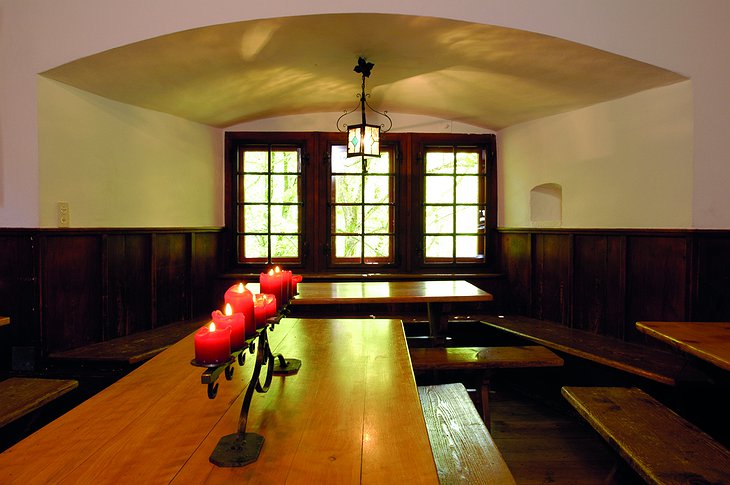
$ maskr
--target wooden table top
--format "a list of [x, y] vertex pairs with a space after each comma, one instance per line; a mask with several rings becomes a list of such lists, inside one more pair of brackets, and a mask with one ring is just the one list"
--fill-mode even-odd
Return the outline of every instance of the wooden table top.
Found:
[[244, 393], [253, 370], [254, 359], [249, 355], [243, 368], [236, 366], [231, 382], [221, 376], [217, 398], [209, 400], [201, 380], [202, 369], [189, 364], [194, 353], [192, 334], [96, 395], [0, 455], [0, 483], [250, 483], [439, 483], [401, 323], [397, 320], [371, 319], [356, 320], [284, 319], [268, 336], [274, 353], [302, 360], [302, 367], [295, 376], [275, 377], [267, 394], [254, 394], [248, 417], [247, 431], [261, 434], [266, 438], [258, 461], [239, 468], [219, 468], [208, 461], [220, 437], [236, 432]]
[[0, 326], [2, 326], [10, 324], [10, 317], [0, 315]]
[[289, 304], [357, 304], [365, 301], [373, 303], [440, 303], [474, 301], [491, 301], [493, 296], [470, 283], [463, 280], [441, 280], [439, 281], [402, 281], [380, 282], [371, 281], [353, 282], [302, 282], [297, 284], [298, 294], [293, 297]]
[[689, 354], [711, 363], [723, 369], [730, 371], [730, 322], [637, 322], [636, 326], [638, 330]]

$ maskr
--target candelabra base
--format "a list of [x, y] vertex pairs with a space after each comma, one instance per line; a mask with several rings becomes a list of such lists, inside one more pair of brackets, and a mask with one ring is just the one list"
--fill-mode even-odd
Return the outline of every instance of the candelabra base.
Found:
[[302, 363], [300, 359], [284, 359], [280, 354], [274, 360], [273, 375], [284, 376], [293, 375], [297, 373], [301, 367]]
[[219, 467], [241, 467], [256, 461], [264, 444], [264, 437], [255, 433], [236, 433], [228, 435], [222, 437], [213, 452], [209, 457], [209, 461]]

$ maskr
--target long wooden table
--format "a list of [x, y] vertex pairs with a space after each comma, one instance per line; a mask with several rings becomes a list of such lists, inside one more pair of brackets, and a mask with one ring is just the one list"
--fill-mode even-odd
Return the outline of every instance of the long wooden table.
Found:
[[221, 468], [210, 463], [209, 456], [222, 436], [237, 432], [243, 396], [253, 369], [253, 360], [250, 355], [243, 367], [236, 367], [231, 382], [220, 377], [217, 398], [209, 400], [201, 380], [202, 369], [189, 364], [193, 354], [193, 335], [184, 338], [128, 375], [0, 455], [0, 484], [66, 483], [303, 483], [439, 483], [410, 361], [401, 321], [378, 319], [351, 320], [283, 319], [268, 336], [273, 352], [303, 361], [297, 375], [274, 378], [267, 394], [254, 394], [248, 416], [247, 431], [264, 435], [265, 441], [257, 462], [239, 468]]
[[436, 337], [447, 328], [446, 317], [443, 313], [443, 304], [447, 303], [492, 301], [493, 295], [464, 280], [442, 280], [437, 281], [401, 281], [379, 282], [372, 281], [352, 282], [302, 282], [297, 285], [298, 293], [290, 301], [290, 305], [320, 305], [376, 303], [423, 303], [427, 305], [431, 337]]
[[639, 331], [657, 339], [687, 353], [730, 372], [730, 322], [637, 322], [636, 327]]

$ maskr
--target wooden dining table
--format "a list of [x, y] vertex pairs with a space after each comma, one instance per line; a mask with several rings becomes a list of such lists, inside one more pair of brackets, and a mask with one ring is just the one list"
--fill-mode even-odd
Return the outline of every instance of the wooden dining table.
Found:
[[730, 371], [730, 322], [636, 322], [636, 329], [644, 333], [688, 354], [707, 362], [727, 371]]
[[209, 459], [220, 438], [237, 431], [242, 404], [255, 362], [250, 358], [241, 366], [235, 363], [231, 381], [219, 377], [217, 397], [210, 400], [202, 383], [202, 369], [190, 364], [194, 351], [193, 335], [186, 337], [85, 402], [0, 454], [0, 484], [92, 483], [199, 484], [230, 483], [344, 484], [353, 483], [439, 483], [401, 321], [382, 319], [283, 319], [267, 334], [272, 352], [303, 361], [297, 374], [273, 377], [267, 393], [253, 393], [246, 430], [265, 437], [258, 460], [241, 467], [218, 467]]
[[290, 301], [290, 305], [316, 305], [382, 303], [426, 303], [428, 314], [430, 337], [437, 337], [443, 333], [447, 327], [447, 317], [442, 310], [445, 303], [478, 302], [493, 301], [493, 295], [464, 280], [436, 280], [434, 281], [381, 281], [339, 282], [300, 282], [297, 286], [298, 293]]

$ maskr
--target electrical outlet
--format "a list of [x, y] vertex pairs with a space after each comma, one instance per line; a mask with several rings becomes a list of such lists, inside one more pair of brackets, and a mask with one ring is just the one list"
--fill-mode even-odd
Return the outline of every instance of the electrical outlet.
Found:
[[70, 223], [70, 211], [68, 202], [58, 202], [57, 205], [58, 213], [57, 211], [58, 221], [58, 227], [69, 227]]

